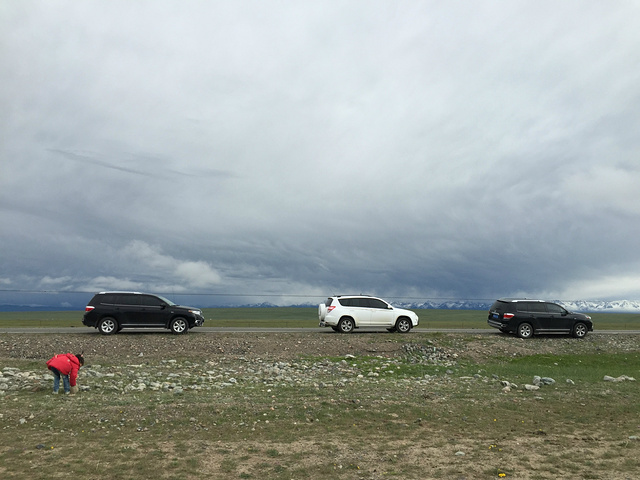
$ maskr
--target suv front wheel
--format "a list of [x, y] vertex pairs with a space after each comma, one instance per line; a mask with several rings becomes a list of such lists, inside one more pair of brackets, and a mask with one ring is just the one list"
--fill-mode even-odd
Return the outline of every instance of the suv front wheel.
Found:
[[188, 332], [188, 330], [189, 326], [187, 322], [184, 318], [178, 317], [171, 322], [170, 327], [171, 332], [175, 334], [183, 334]]
[[355, 326], [354, 320], [349, 317], [345, 317], [340, 320], [338, 324], [338, 328], [341, 333], [350, 333], [354, 330]]
[[411, 330], [412, 326], [411, 320], [405, 317], [402, 317], [397, 320], [395, 328], [397, 332], [402, 333], [407, 333]]
[[579, 322], [575, 324], [575, 325], [572, 333], [575, 338], [583, 338], [587, 335], [588, 329], [585, 323]]

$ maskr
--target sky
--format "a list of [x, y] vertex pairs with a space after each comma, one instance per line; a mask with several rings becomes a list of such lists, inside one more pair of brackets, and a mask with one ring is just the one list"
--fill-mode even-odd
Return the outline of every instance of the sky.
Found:
[[640, 300], [640, 2], [619, 0], [513, 1], [219, 1], [21, 0], [0, 5], [0, 304], [38, 292], [75, 292], [84, 299], [101, 290], [133, 290], [173, 295], [200, 294], [204, 304], [315, 303], [333, 294], [363, 293], [398, 299], [493, 299], [512, 295], [567, 300]]

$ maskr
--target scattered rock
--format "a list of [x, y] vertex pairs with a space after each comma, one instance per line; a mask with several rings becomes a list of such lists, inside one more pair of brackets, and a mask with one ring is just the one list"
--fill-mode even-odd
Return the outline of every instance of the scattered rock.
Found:
[[625, 381], [635, 381], [635, 378], [627, 376], [628, 375], [622, 375], [618, 377], [614, 377], [606, 375], [605, 375], [603, 379], [605, 381], [616, 383], [622, 382]]

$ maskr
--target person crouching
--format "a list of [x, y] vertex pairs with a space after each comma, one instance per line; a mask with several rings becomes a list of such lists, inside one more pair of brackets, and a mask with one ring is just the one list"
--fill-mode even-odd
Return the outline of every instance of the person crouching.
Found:
[[54, 375], [53, 394], [58, 394], [61, 376], [63, 378], [64, 394], [77, 393], [78, 389], [76, 382], [79, 369], [84, 363], [84, 359], [83, 354], [75, 354], [67, 353], [56, 355], [46, 362], [47, 367]]

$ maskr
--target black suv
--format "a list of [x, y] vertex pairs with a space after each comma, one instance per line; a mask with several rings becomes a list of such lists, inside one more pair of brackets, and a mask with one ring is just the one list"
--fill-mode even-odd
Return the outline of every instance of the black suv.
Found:
[[504, 333], [515, 333], [522, 338], [531, 338], [534, 334], [557, 333], [568, 333], [577, 338], [583, 338], [589, 331], [593, 331], [593, 324], [589, 316], [579, 313], [572, 313], [558, 304], [539, 300], [503, 298], [496, 301], [490, 308], [488, 318], [488, 324]]
[[102, 292], [95, 295], [85, 309], [83, 320], [84, 325], [97, 328], [103, 334], [107, 335], [116, 333], [124, 327], [139, 328], [166, 328], [177, 334], [187, 333], [190, 328], [203, 325], [204, 321], [201, 310], [190, 307], [180, 306], [161, 296], [136, 292]]

